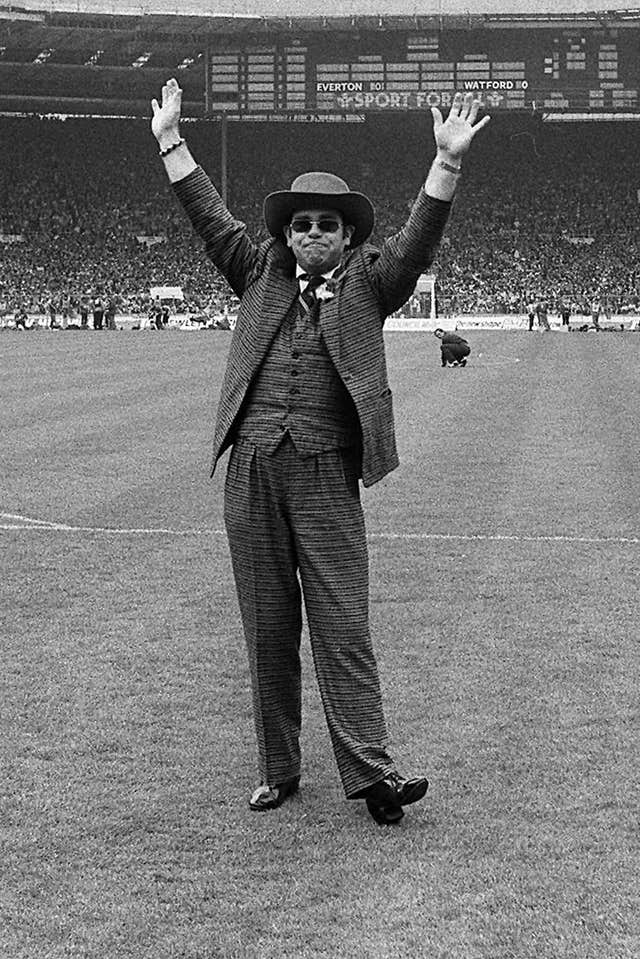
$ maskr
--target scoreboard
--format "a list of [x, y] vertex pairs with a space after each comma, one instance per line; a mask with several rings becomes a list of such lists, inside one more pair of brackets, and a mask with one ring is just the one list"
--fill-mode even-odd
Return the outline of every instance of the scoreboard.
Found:
[[432, 32], [374, 31], [363, 33], [318, 33], [296, 36], [284, 35], [264, 43], [255, 39], [238, 43], [217, 40], [208, 51], [207, 78], [207, 113], [240, 117], [358, 119], [370, 112], [423, 110], [433, 105], [447, 108], [456, 90], [471, 91], [491, 110], [537, 110], [556, 113], [640, 113], [640, 25], [618, 29], [603, 29], [582, 25], [570, 28], [532, 27], [452, 29]]

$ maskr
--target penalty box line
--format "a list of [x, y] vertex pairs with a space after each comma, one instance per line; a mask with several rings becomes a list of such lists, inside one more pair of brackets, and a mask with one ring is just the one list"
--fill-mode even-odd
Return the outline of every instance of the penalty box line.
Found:
[[[552, 535], [469, 533], [442, 533], [377, 531], [368, 533], [367, 538], [372, 541], [382, 540], [397, 541], [440, 541], [537, 543], [623, 545], [640, 545], [640, 537], [630, 536], [603, 537], [556, 534]], [[194, 528], [182, 530], [164, 527], [143, 527], [135, 528], [76, 526], [31, 518], [18, 514], [0, 513], [0, 520], [10, 522], [0, 522], [0, 531], [83, 534], [121, 536], [139, 536], [152, 535], [181, 537], [226, 536], [226, 532], [221, 529]]]

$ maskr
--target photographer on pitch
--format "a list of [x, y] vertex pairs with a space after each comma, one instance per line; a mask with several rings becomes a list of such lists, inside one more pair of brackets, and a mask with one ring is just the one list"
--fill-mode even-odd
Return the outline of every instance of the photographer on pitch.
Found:
[[152, 100], [152, 126], [169, 179], [210, 256], [241, 301], [221, 392], [215, 432], [213, 466], [227, 447], [232, 447], [225, 484], [225, 521], [249, 658], [261, 782], [248, 801], [254, 811], [275, 809], [298, 789], [300, 775], [301, 671], [299, 653], [302, 620], [300, 580], [304, 597], [316, 673], [338, 768], [347, 799], [363, 799], [377, 823], [396, 823], [403, 817], [403, 807], [425, 796], [427, 778], [404, 779], [389, 756], [377, 669], [368, 624], [368, 555], [358, 479], [369, 487], [398, 465], [383, 339], [383, 321], [410, 297], [418, 278], [432, 261], [446, 223], [464, 155], [488, 117], [476, 123], [479, 103], [457, 93], [447, 120], [433, 107], [436, 156], [404, 227], [378, 249], [366, 243], [375, 223], [370, 200], [330, 172], [302, 173], [289, 189], [267, 195], [263, 211], [270, 238], [259, 245], [248, 237], [245, 225], [230, 214], [204, 170], [195, 161], [179, 131], [182, 92], [173, 78], [162, 87], [162, 103]]

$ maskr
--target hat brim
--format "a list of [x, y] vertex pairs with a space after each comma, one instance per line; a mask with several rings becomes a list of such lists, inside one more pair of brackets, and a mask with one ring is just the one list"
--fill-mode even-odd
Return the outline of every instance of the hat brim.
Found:
[[346, 225], [353, 225], [355, 229], [351, 241], [351, 246], [355, 247], [366, 241], [373, 229], [375, 218], [374, 208], [370, 200], [363, 194], [356, 192], [341, 194], [331, 194], [278, 191], [268, 195], [264, 202], [263, 210], [265, 223], [271, 235], [277, 237], [281, 235], [284, 229], [290, 222], [293, 213], [302, 209], [316, 209], [335, 210], [341, 213]]

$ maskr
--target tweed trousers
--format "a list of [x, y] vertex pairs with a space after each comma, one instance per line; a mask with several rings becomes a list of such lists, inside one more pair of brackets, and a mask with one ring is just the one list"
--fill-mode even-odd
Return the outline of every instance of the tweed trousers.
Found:
[[225, 522], [249, 659], [261, 781], [273, 785], [300, 774], [301, 682], [300, 651], [303, 596], [315, 670], [331, 740], [345, 794], [350, 799], [391, 770], [377, 668], [369, 633], [368, 562], [365, 529], [355, 461], [347, 451], [335, 449], [302, 458], [288, 436], [272, 455], [262, 451], [246, 439], [237, 440], [230, 457], [225, 484]]

